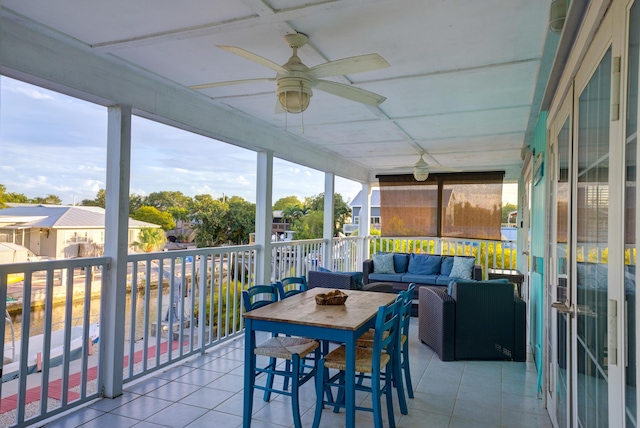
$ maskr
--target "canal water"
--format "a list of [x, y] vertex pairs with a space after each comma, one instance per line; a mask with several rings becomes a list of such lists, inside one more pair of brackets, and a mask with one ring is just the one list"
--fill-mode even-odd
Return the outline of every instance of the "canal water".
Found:
[[[141, 339], [144, 335], [145, 295], [139, 292], [136, 300], [135, 340]], [[45, 313], [44, 307], [40, 307], [30, 311], [30, 328], [29, 337], [44, 333]], [[65, 303], [54, 305], [52, 312], [52, 330], [60, 330], [64, 328], [65, 316]], [[84, 301], [77, 301], [72, 304], [71, 327], [82, 325], [83, 316], [85, 312]], [[100, 311], [100, 297], [91, 298], [88, 310], [89, 313], [90, 323], [99, 323]], [[155, 322], [157, 318], [157, 307], [158, 289], [154, 289], [150, 291], [149, 324]], [[131, 295], [129, 292], [126, 299], [125, 326], [125, 340], [129, 339], [131, 312]], [[21, 340], [22, 320], [22, 314], [12, 315], [12, 320], [16, 341]], [[166, 308], [169, 302], [169, 294], [163, 294], [162, 298], [163, 306], [163, 311], [161, 314], [163, 318], [166, 312]], [[9, 345], [11, 341], [11, 332], [7, 323], [5, 325], [5, 345]]]

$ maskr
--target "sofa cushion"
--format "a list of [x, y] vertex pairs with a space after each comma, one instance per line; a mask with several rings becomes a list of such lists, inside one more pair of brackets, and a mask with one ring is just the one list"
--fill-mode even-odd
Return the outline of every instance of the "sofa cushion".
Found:
[[376, 282], [403, 282], [402, 279], [404, 274], [384, 274], [372, 273], [368, 275], [369, 281], [369, 283]]
[[414, 282], [420, 284], [436, 285], [436, 281], [439, 275], [435, 274], [429, 274], [419, 275], [409, 273], [402, 275], [402, 282], [409, 283]]
[[401, 253], [394, 253], [393, 255], [394, 267], [395, 273], [406, 273], [407, 271], [409, 260], [409, 254]]
[[[441, 256], [432, 255], [416, 254], [411, 254], [408, 265], [407, 273], [415, 275], [436, 275], [440, 273], [440, 267], [442, 259]], [[424, 283], [423, 281], [420, 282]]]
[[472, 279], [472, 274], [475, 263], [475, 259], [470, 257], [460, 257], [456, 256], [455, 255], [453, 265], [449, 276], [462, 279]]
[[438, 276], [436, 280], [436, 285], [448, 286], [452, 279], [456, 279], [454, 278], [449, 277], [451, 276], [441, 274], [441, 275]]
[[374, 273], [381, 274], [395, 274], [393, 258], [393, 254], [374, 254], [373, 257]]
[[[443, 256], [442, 260], [440, 273], [441, 275], [450, 276], [451, 270], [453, 266], [453, 263], [455, 258], [451, 256]], [[448, 281], [447, 284], [443, 284], [448, 285]]]

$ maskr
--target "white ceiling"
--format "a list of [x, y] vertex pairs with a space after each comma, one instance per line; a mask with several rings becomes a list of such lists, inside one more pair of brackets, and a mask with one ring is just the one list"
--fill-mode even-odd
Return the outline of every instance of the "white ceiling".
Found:
[[[31, 30], [84, 46], [90, 54], [123, 64], [182, 87], [205, 83], [275, 76], [275, 72], [216, 47], [220, 45], [237, 46], [284, 65], [292, 53], [282, 36], [297, 31], [309, 36], [309, 43], [300, 49], [299, 56], [308, 67], [350, 56], [378, 53], [388, 61], [391, 67], [329, 79], [383, 95], [388, 99], [378, 107], [367, 106], [315, 90], [309, 108], [301, 115], [275, 114], [275, 81], [212, 88], [192, 94], [229, 112], [248, 118], [253, 125], [288, 135], [336, 155], [368, 171], [370, 178], [379, 173], [409, 172], [423, 149], [426, 161], [437, 170], [506, 170], [508, 180], [519, 176], [530, 115], [538, 112], [534, 97], [548, 25], [549, 0], [216, 0], [56, 0], [1, 0], [4, 20], [26, 22]], [[336, 173], [350, 178], [348, 170]]]

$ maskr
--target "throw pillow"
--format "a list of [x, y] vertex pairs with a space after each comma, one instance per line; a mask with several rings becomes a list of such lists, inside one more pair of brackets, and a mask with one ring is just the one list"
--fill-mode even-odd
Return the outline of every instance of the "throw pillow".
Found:
[[453, 266], [454, 258], [455, 257], [448, 256], [444, 256], [442, 260], [441, 266], [441, 270], [440, 275], [450, 276], [451, 270]]
[[322, 272], [332, 272], [332, 271], [323, 267], [319, 267], [318, 266], [317, 271]]
[[475, 264], [475, 259], [470, 257], [459, 257], [455, 256], [454, 260], [450, 275], [449, 276], [454, 278], [465, 279], [472, 279], [472, 271]]
[[373, 257], [374, 273], [385, 274], [395, 274], [393, 259], [393, 254], [374, 254]]
[[442, 257], [441, 256], [418, 254], [411, 254], [409, 261], [407, 272], [410, 274], [419, 275], [434, 275], [440, 273], [440, 269]]
[[409, 260], [409, 255], [407, 254], [397, 253], [393, 255], [394, 267], [395, 273], [406, 273], [407, 271]]

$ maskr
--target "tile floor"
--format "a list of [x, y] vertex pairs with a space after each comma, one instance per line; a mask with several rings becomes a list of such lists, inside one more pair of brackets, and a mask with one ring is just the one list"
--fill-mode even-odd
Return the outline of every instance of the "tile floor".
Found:
[[[413, 318], [411, 327], [410, 359], [415, 398], [409, 400], [409, 415], [401, 415], [397, 407], [395, 411], [396, 426], [401, 427], [475, 427], [552, 427], [551, 423], [540, 399], [536, 398], [537, 374], [533, 363], [461, 361], [443, 363], [430, 348], [419, 342], [417, 332], [417, 318]], [[46, 424], [46, 428], [71, 427], [147, 428], [156, 427], [219, 427], [228, 428], [242, 426], [243, 389], [243, 337], [215, 347], [206, 354], [134, 384], [127, 386], [123, 395], [115, 399], [102, 399], [70, 414]], [[289, 398], [281, 395], [274, 395], [269, 403], [262, 402], [262, 391], [256, 391], [252, 424], [254, 428], [293, 427]], [[311, 426], [315, 405], [315, 394], [311, 381], [301, 388], [301, 409], [303, 426]], [[329, 409], [324, 409], [321, 427], [344, 427], [344, 412], [336, 414]], [[357, 427], [373, 427], [372, 415], [367, 412], [357, 412]], [[368, 395], [358, 395], [358, 400], [369, 400]]]

